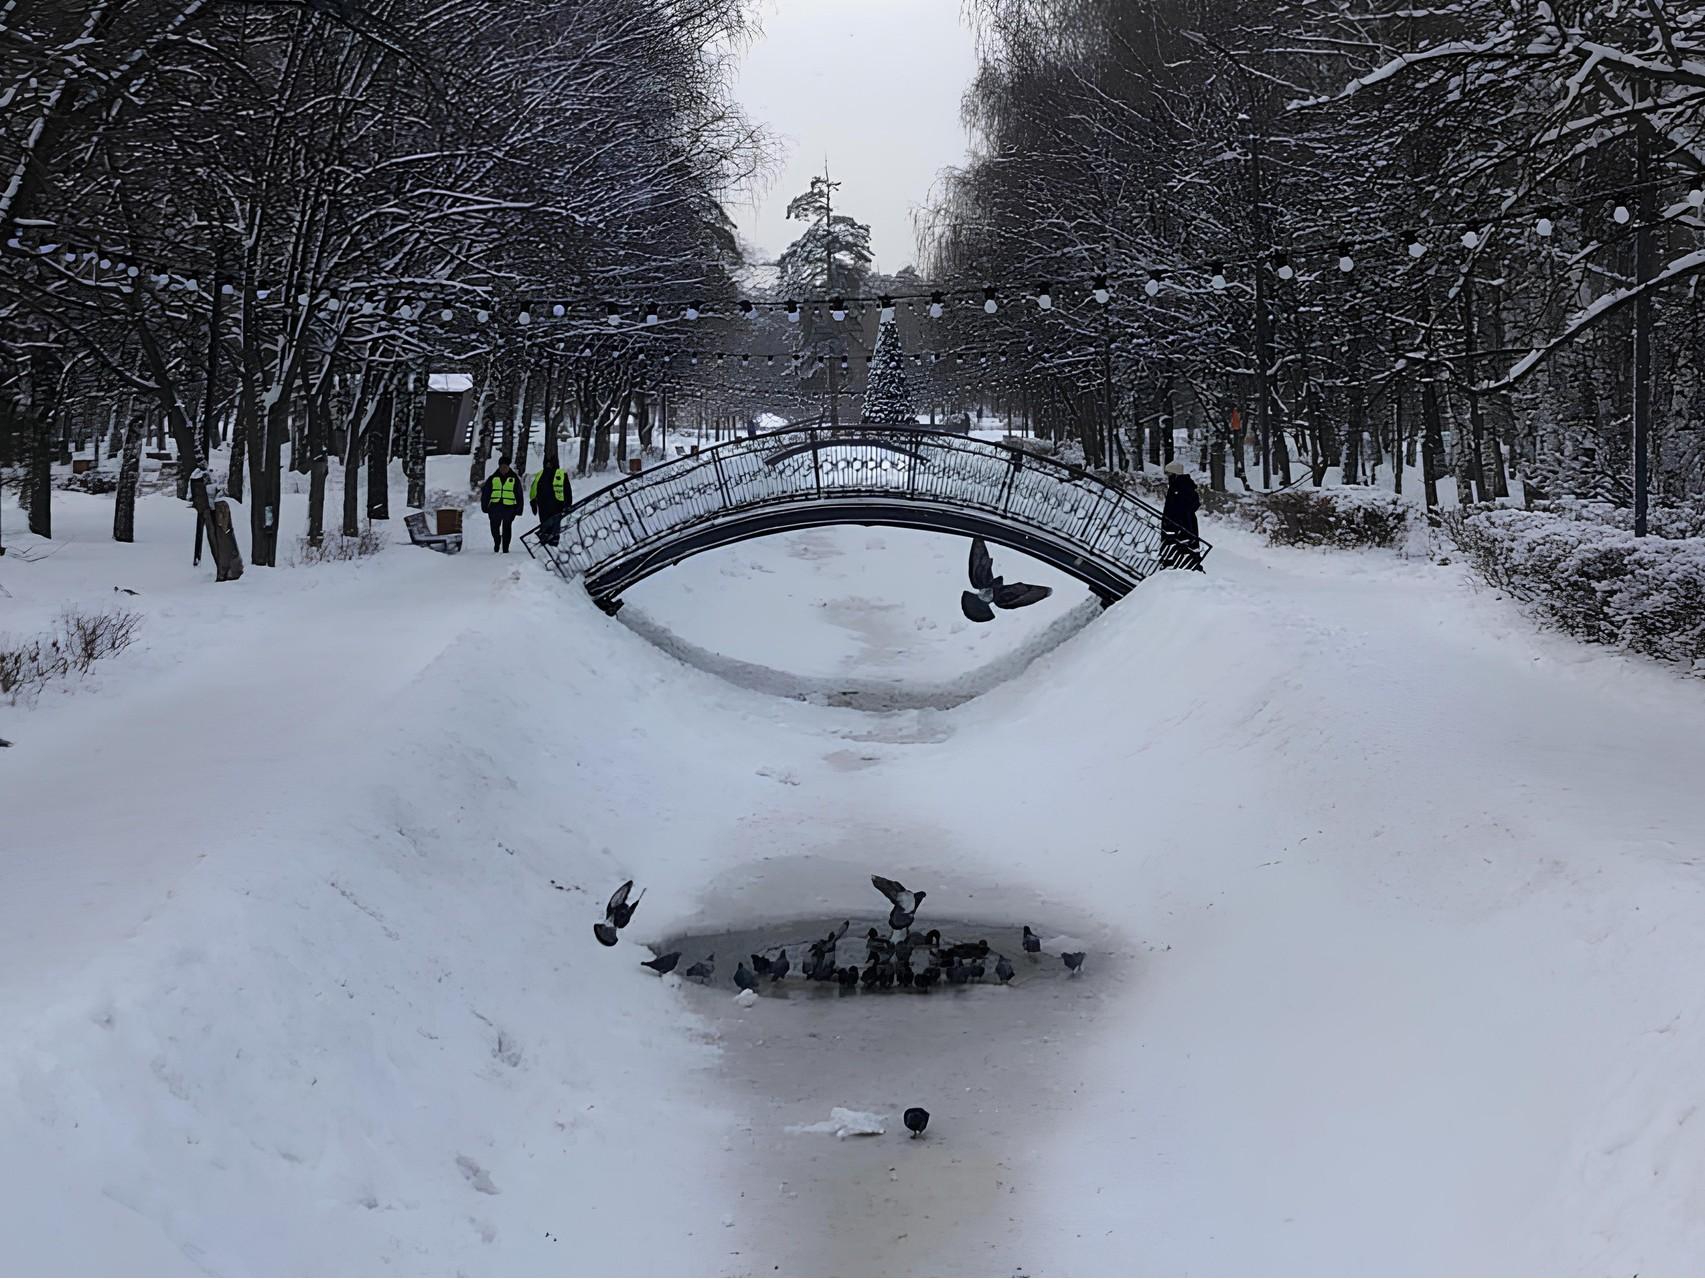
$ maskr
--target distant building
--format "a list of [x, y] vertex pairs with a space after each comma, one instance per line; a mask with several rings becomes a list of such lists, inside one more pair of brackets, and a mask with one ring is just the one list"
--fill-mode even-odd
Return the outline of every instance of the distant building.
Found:
[[467, 454], [472, 452], [473, 377], [460, 372], [430, 373], [424, 411], [425, 450], [428, 455], [452, 453]]

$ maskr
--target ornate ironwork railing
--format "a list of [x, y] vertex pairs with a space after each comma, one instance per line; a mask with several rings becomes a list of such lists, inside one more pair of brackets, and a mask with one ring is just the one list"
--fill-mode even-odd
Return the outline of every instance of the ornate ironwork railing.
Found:
[[[566, 577], [580, 576], [596, 601], [608, 608], [634, 582], [702, 550], [786, 530], [841, 523], [914, 527], [975, 536], [1034, 555], [1077, 577], [1109, 603], [1163, 566], [1162, 514], [1154, 505], [1066, 464], [1000, 443], [920, 427], [790, 428], [728, 441], [614, 484], [572, 508], [556, 548], [539, 545], [536, 528], [523, 536], [523, 543]], [[1193, 551], [1198, 561], [1211, 547], [1198, 540]]]

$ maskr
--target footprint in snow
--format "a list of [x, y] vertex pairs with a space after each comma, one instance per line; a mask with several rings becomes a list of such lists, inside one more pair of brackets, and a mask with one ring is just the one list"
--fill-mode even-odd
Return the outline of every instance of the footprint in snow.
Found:
[[484, 1194], [495, 1195], [500, 1193], [487, 1172], [474, 1160], [464, 1155], [457, 1155], [456, 1160], [457, 1167], [476, 1191]]

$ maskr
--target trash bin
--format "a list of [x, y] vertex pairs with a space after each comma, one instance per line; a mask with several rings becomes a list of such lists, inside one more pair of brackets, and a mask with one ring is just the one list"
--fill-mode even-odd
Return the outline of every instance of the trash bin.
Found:
[[462, 512], [461, 508], [439, 508], [435, 510], [436, 532], [441, 535], [446, 534], [461, 533], [463, 529]]

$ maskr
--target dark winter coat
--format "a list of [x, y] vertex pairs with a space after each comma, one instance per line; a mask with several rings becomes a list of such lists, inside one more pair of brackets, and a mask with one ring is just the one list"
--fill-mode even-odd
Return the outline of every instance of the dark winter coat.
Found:
[[[541, 469], [531, 481], [529, 495], [534, 512], [542, 518], [548, 518], [567, 510], [572, 505], [572, 495], [567, 473], [561, 467]], [[560, 500], [557, 494], [560, 487]]]
[[1163, 540], [1181, 542], [1193, 548], [1199, 537], [1197, 514], [1200, 503], [1199, 493], [1192, 477], [1186, 474], [1169, 476], [1163, 511]]

